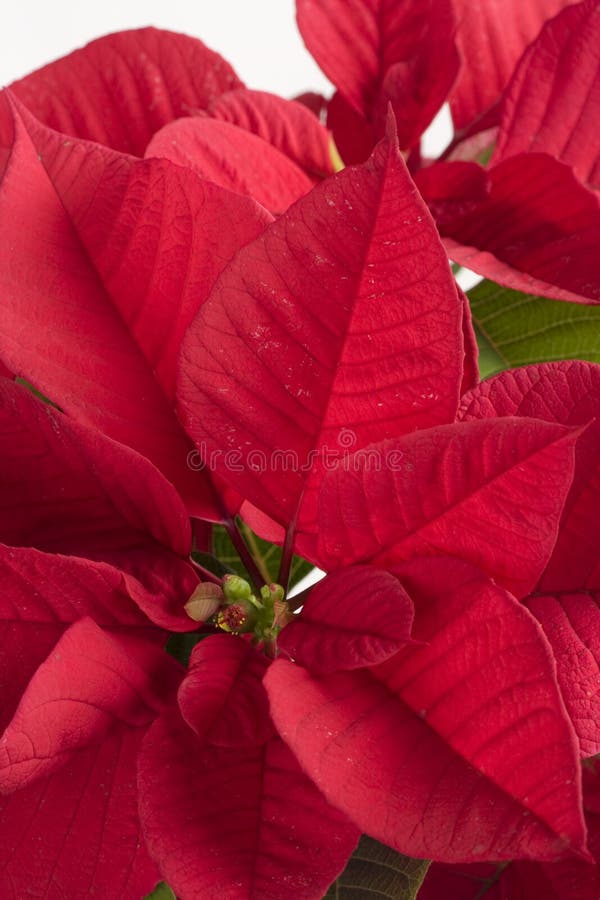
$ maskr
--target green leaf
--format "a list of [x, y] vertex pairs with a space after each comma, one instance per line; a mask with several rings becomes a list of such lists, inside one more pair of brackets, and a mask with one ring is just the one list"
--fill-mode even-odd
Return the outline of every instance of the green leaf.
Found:
[[[257, 565], [266, 583], [271, 583], [276, 581], [278, 575], [282, 550], [278, 545], [272, 544], [260, 538], [242, 521], [238, 519], [238, 526]], [[213, 529], [213, 554], [226, 569], [248, 580], [251, 580], [234, 547], [224, 527], [216, 525]], [[294, 555], [291, 566], [289, 588], [293, 587], [306, 575], [314, 569], [312, 564], [298, 556]]]
[[414, 900], [426, 874], [430, 862], [410, 858], [402, 855], [364, 834], [344, 871], [328, 890], [324, 900], [381, 900], [386, 897], [390, 900]]
[[191, 553], [192, 560], [214, 574], [221, 578], [227, 574], [237, 574], [235, 571], [215, 556], [201, 551], [193, 550]]
[[600, 363], [600, 307], [555, 300], [529, 295], [502, 287], [490, 281], [482, 281], [468, 293], [480, 350], [480, 369], [482, 378], [506, 369], [531, 363], [565, 359], [581, 359]]
[[143, 900], [176, 900], [176, 896], [168, 885], [164, 882], [160, 882], [152, 892], [147, 895]]

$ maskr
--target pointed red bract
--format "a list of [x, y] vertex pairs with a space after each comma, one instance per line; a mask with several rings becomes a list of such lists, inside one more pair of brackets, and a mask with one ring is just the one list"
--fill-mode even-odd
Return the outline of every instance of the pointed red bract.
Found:
[[600, 113], [600, 9], [596, 0], [587, 0], [569, 8], [548, 23], [520, 61], [507, 89], [496, 150], [492, 162], [526, 151], [544, 151], [571, 165], [579, 180], [600, 191], [600, 152], [597, 139], [597, 126]]
[[552, 655], [537, 622], [515, 599], [471, 567], [449, 557], [414, 561], [396, 572], [415, 603], [414, 645], [372, 669], [318, 677], [280, 658], [270, 668], [265, 678], [275, 725], [324, 794], [367, 833], [412, 856], [450, 861], [523, 858], [554, 860], [586, 847], [576, 740], [556, 684]]
[[568, 711], [580, 743], [582, 757], [590, 757], [600, 753], [600, 590], [586, 593], [560, 593], [555, 596], [542, 594], [527, 598], [526, 605], [540, 622], [551, 646], [556, 661], [558, 682]]
[[9, 608], [7, 615], [6, 603], [3, 603], [0, 621], [0, 639], [2, 643], [2, 652], [0, 656], [0, 687], [2, 703], [0, 707], [0, 730], [4, 730], [10, 722], [24, 691], [39, 665], [45, 660], [66, 629], [67, 625], [57, 621], [48, 621], [50, 615], [40, 622], [28, 622], [25, 628]]
[[[19, 546], [1, 545], [0, 657], [1, 721], [2, 790], [14, 790], [35, 778], [36, 783], [1, 803], [0, 882], [2, 895], [17, 900], [32, 890], [41, 898], [55, 897], [57, 886], [71, 897], [101, 891], [108, 896], [137, 900], [154, 886], [159, 874], [142, 846], [136, 811], [135, 769], [140, 723], [147, 723], [173, 700], [182, 670], [161, 649], [166, 637], [138, 614], [131, 600], [157, 604], [160, 617], [181, 630], [182, 604], [199, 579], [175, 551], [188, 552], [190, 535], [186, 512], [172, 487], [148, 461], [130, 449], [74, 422], [6, 379], [0, 384], [0, 496], [0, 538], [14, 540]], [[86, 614], [118, 629], [104, 634]], [[52, 553], [62, 544], [77, 557]], [[44, 552], [24, 545], [40, 543]]]
[[583, 800], [589, 845], [595, 864], [573, 857], [554, 863], [550, 863], [516, 860], [506, 865], [499, 866], [493, 863], [485, 865], [451, 866], [433, 862], [429, 868], [424, 882], [419, 891], [419, 900], [479, 900], [531, 900], [539, 898], [546, 900], [596, 900], [600, 894], [600, 786], [597, 760], [587, 762], [583, 767]]
[[240, 247], [257, 237], [273, 218], [255, 202], [226, 191], [167, 161], [155, 159], [143, 161], [80, 140], [65, 141], [63, 136], [43, 127], [22, 110], [27, 129], [51, 181], [90, 259], [122, 320], [145, 357], [170, 401], [174, 396], [176, 364], [183, 334], [212, 287], [215, 280]]
[[268, 665], [268, 660], [242, 639], [228, 635], [214, 635], [204, 639], [193, 649], [188, 672], [178, 691], [178, 700], [183, 717], [202, 741], [219, 747], [238, 748], [241, 753], [246, 746], [256, 746], [264, 743], [273, 736], [274, 728], [270, 719], [267, 698], [262, 687], [262, 679]]
[[110, 736], [101, 744], [79, 752], [57, 773], [7, 797], [0, 798], [0, 894], [7, 900], [21, 900], [29, 894], [43, 900], [54, 900], [59, 896], [72, 898], [94, 896], [127, 900], [138, 900], [152, 890], [160, 878], [156, 865], [149, 857], [144, 845], [137, 813], [135, 776], [136, 760], [143, 729], [127, 729]]
[[450, 0], [409, 0], [403, 3], [383, 0], [297, 0], [297, 21], [306, 45], [326, 74], [356, 111], [375, 124], [380, 136], [387, 103], [391, 102], [397, 119], [400, 147], [409, 148], [416, 142], [443, 102], [457, 74], [459, 59], [454, 42], [454, 14]]
[[368, 566], [354, 566], [331, 574], [312, 588], [303, 605], [301, 615], [283, 629], [278, 639], [278, 646], [285, 659], [287, 655], [312, 672], [325, 674], [340, 670], [360, 668], [381, 662], [393, 655], [408, 642], [413, 618], [413, 604], [398, 579], [388, 572]]
[[117, 548], [104, 548], [99, 552], [94, 551], [92, 542], [76, 551], [81, 554], [104, 557], [108, 562], [19, 547], [0, 545], [0, 570], [5, 588], [0, 619], [6, 614], [10, 621], [23, 617], [27, 621], [73, 621], [84, 615], [91, 615], [101, 625], [121, 624], [142, 626], [153, 631], [158, 641], [162, 633], [150, 627], [148, 620], [162, 629], [178, 632], [192, 631], [198, 626], [185, 614], [184, 605], [198, 584], [198, 577], [189, 564], [151, 541], [146, 541], [140, 545]]
[[163, 584], [152, 569], [151, 551], [143, 555], [139, 563], [146, 562], [147, 570], [142, 581], [131, 574], [131, 557], [127, 559], [127, 572], [107, 563], [54, 553], [45, 553], [30, 547], [17, 547], [0, 544], [0, 579], [4, 587], [0, 601], [0, 620], [34, 622], [69, 622], [90, 614], [101, 625], [148, 626], [147, 617], [140, 611], [145, 607], [162, 606], [169, 587]]
[[483, 900], [532, 900], [539, 897], [545, 900], [597, 900], [600, 893], [600, 877], [597, 866], [574, 858], [560, 862], [545, 863], [517, 860], [505, 866], [492, 863], [485, 865], [453, 866], [433, 862], [419, 891], [419, 900]]
[[[103, 37], [12, 84], [10, 88], [35, 116], [49, 126], [65, 133], [105, 144], [119, 150], [142, 156], [151, 135], [172, 120], [205, 109], [220, 93], [244, 86], [231, 67], [220, 55], [210, 50], [199, 40], [180, 34], [152, 28], [119, 32]], [[0, 143], [10, 144], [10, 120], [6, 117], [0, 123]]]
[[541, 153], [523, 153], [505, 160], [489, 170], [489, 196], [470, 210], [460, 211], [458, 215], [448, 215], [443, 208], [434, 207], [445, 245], [452, 259], [486, 277], [512, 288], [557, 299], [586, 303], [600, 303], [600, 267], [597, 250], [600, 239], [600, 207], [598, 198], [581, 184], [567, 165]]
[[462, 304], [463, 314], [462, 326], [464, 349], [463, 377], [461, 385], [461, 395], [472, 389], [479, 383], [479, 367], [478, 363], [479, 353], [477, 339], [474, 328], [471, 311], [468, 298], [457, 284], [457, 293]]
[[453, 0], [456, 10], [457, 24], [457, 42], [463, 62], [460, 73], [451, 95], [451, 109], [455, 126], [462, 129], [483, 113], [497, 101], [509, 80], [515, 65], [528, 44], [536, 37], [544, 22], [563, 8], [577, 0], [527, 0], [526, 4], [518, 0], [505, 0], [500, 4], [493, 0], [478, 0], [477, 4], [468, 0]]
[[597, 536], [600, 525], [600, 366], [575, 360], [529, 366], [505, 372], [481, 384], [464, 398], [458, 416], [465, 420], [507, 415], [529, 416], [570, 426], [587, 426], [577, 443], [573, 483], [566, 500], [556, 547], [539, 583], [543, 592], [565, 591], [570, 592], [600, 588]]
[[0, 188], [0, 281], [3, 300], [0, 334], [0, 355], [12, 371], [23, 377], [72, 416], [137, 449], [154, 462], [179, 487], [194, 512], [217, 515], [205, 482], [186, 465], [191, 447], [143, 355], [110, 300], [84, 252], [80, 240], [42, 164], [21, 118], [15, 113], [15, 138]]
[[326, 457], [361, 448], [373, 440], [453, 419], [462, 377], [462, 305], [432, 221], [408, 176], [392, 132], [363, 167], [347, 169], [317, 187], [266, 230], [263, 236], [242, 250], [224, 272], [188, 332], [183, 346], [178, 394], [185, 426], [212, 468], [255, 505], [283, 524], [293, 517], [300, 499], [316, 489]]
[[59, 769], [78, 751], [99, 743], [115, 729], [136, 728], [148, 724], [173, 701], [181, 673], [178, 664], [160, 649], [143, 641], [127, 636], [111, 636], [104, 632], [88, 617], [74, 624], [68, 629], [30, 681], [11, 721], [0, 739], [0, 793], [9, 793]]
[[413, 556], [448, 553], [471, 561], [518, 596], [523, 596], [536, 584], [555, 543], [560, 515], [573, 475], [575, 445], [579, 432], [533, 420], [503, 419], [467, 422], [430, 429], [369, 447], [370, 455], [350, 457], [344, 464], [324, 475], [320, 496], [316, 559], [327, 568], [367, 560], [384, 567]]
[[479, 204], [487, 200], [490, 188], [488, 171], [479, 164], [471, 161], [458, 160], [450, 162], [440, 162], [417, 170], [414, 177], [416, 184], [433, 213], [439, 228], [443, 228], [446, 223], [451, 223], [476, 210]]
[[376, 131], [373, 125], [347, 101], [341, 93], [336, 91], [327, 105], [327, 125], [334, 137], [336, 147], [345, 165], [352, 165], [364, 162], [368, 158], [377, 139]]
[[[80, 614], [116, 615], [124, 625], [131, 613], [126, 606], [116, 614], [115, 602], [129, 595], [158, 625], [179, 631], [195, 627], [182, 608], [199, 580], [184, 557], [190, 552], [191, 534], [185, 508], [173, 488], [149, 462], [134, 451], [70, 419], [35, 398], [22, 387], [7, 381], [0, 384], [0, 482], [2, 489], [0, 504], [0, 541], [9, 546], [2, 552], [6, 604], [19, 609], [25, 585], [38, 575], [43, 581], [38, 595], [25, 609], [44, 608], [40, 598], [46, 593], [54, 613], [49, 620], [71, 621], [71, 614], [65, 611], [71, 596]], [[93, 588], [101, 592], [94, 611]], [[24, 547], [42, 551], [27, 553]], [[62, 553], [54, 562], [54, 553]]]
[[278, 214], [284, 212], [291, 204], [310, 190], [313, 182], [298, 166], [275, 147], [254, 134], [226, 121], [202, 117], [182, 119], [166, 126], [153, 137], [146, 150], [146, 157], [164, 157], [179, 165], [190, 168], [202, 178], [243, 195], [250, 196], [272, 212]]
[[331, 150], [331, 136], [319, 121], [316, 115], [300, 102], [287, 100], [269, 92], [240, 88], [221, 95], [209, 108], [209, 114], [216, 118], [233, 124], [257, 135], [283, 153], [313, 177], [321, 178], [334, 174], [334, 169]]
[[42, 402], [19, 384], [0, 382], [0, 443], [2, 494], [0, 505], [0, 533], [7, 544], [37, 546], [40, 550], [76, 553], [86, 549], [96, 552], [128, 549], [151, 539], [182, 556], [188, 555], [191, 544], [191, 530], [184, 506], [174, 489], [150, 462], [131, 449], [108, 438], [93, 429], [75, 422], [49, 405]]
[[358, 829], [326, 802], [324, 797], [300, 768], [292, 753], [277, 736], [255, 747], [226, 748], [203, 743], [175, 713], [159, 720], [149, 729], [140, 757], [139, 768], [140, 816], [147, 845], [173, 891], [189, 900], [281, 900], [283, 896], [301, 900], [320, 898], [345, 865], [359, 837]]
[[564, 361], [530, 366], [503, 373], [481, 384], [464, 398], [458, 416], [464, 420], [501, 415], [526, 415], [570, 425], [587, 425], [577, 444], [573, 483], [566, 500], [555, 549], [533, 593], [525, 602], [543, 626], [556, 658], [558, 681], [580, 742], [582, 755], [587, 756], [600, 752], [600, 645], [596, 637], [600, 632], [600, 572], [597, 535], [600, 524], [599, 450], [600, 446], [600, 366], [580, 361]]

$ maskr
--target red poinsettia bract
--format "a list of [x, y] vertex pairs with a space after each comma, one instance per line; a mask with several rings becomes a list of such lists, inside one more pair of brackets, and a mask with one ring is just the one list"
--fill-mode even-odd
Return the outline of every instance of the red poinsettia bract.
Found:
[[[338, 89], [328, 106], [328, 121], [346, 163], [364, 159], [382, 133], [382, 113], [390, 102], [400, 123], [400, 140], [420, 190], [432, 209], [451, 259], [506, 286], [543, 296], [593, 304], [600, 300], [600, 277], [595, 249], [600, 237], [600, 210], [598, 206], [598, 152], [594, 129], [600, 110], [597, 73], [600, 62], [600, 17], [597, 1], [542, 0], [498, 5], [490, 0], [473, 5], [457, 0], [433, 0], [427, 3], [389, 3], [384, 0], [355, 0], [350, 4], [332, 0], [297, 0], [298, 22], [308, 48]], [[439, 162], [421, 158], [419, 137], [447, 96], [450, 102], [456, 135]], [[488, 169], [480, 163], [493, 154]]]
[[[585, 853], [580, 770], [575, 732], [559, 689], [551, 645], [521, 599], [535, 587], [551, 556], [574, 465], [573, 450], [582, 430], [513, 415], [454, 422], [464, 368], [463, 307], [431, 219], [407, 177], [392, 129], [365, 166], [347, 169], [300, 200], [242, 251], [222, 274], [185, 337], [178, 393], [187, 429], [222, 478], [280, 524], [297, 532], [297, 546], [318, 564], [335, 571], [308, 596], [299, 620], [286, 626], [279, 639], [280, 653], [265, 675], [273, 719], [279, 731], [330, 802], [366, 831], [408, 854], [450, 861], [523, 857], [554, 860], [572, 851]], [[371, 649], [366, 636], [383, 635], [381, 614], [393, 629], [394, 617], [375, 601], [362, 612], [365, 647], [353, 637], [364, 597], [377, 598], [380, 569], [398, 580], [416, 608], [411, 644], [390, 653], [389, 642]], [[298, 465], [276, 465], [293, 453]]]
[[[3, 736], [0, 745], [5, 894], [16, 898], [29, 890], [137, 898], [163, 876], [183, 900], [226, 896], [235, 900], [319, 900], [365, 832], [410, 855], [461, 867], [431, 871], [443, 881], [492, 859], [498, 890], [597, 876], [594, 774], [580, 760], [599, 752], [596, 521], [598, 367], [582, 363], [534, 366], [479, 385], [468, 302], [457, 288], [432, 216], [408, 174], [401, 146], [447, 241], [479, 252], [491, 274], [545, 285], [550, 296], [595, 301], [598, 215], [593, 158], [557, 146], [541, 157], [510, 110], [524, 109], [540, 135], [545, 111], [561, 118], [561, 93], [542, 96], [532, 86], [552, 47], [556, 65], [574, 50], [562, 29], [572, 18], [596, 33], [592, 4], [571, 6], [550, 23], [520, 61], [506, 91], [494, 165], [487, 172], [470, 160], [421, 167], [415, 143], [453, 83], [455, 114], [465, 126], [497, 101], [520, 52], [562, 3], [535, 3], [532, 20], [513, 19], [506, 57], [483, 84], [460, 64], [455, 42], [468, 59], [463, 3], [340, 4], [299, 2], [300, 26], [312, 29], [316, 56], [338, 49], [324, 64], [340, 90], [331, 117], [362, 117], [366, 161], [333, 176], [328, 133], [302, 105], [246, 89], [227, 64], [197, 41], [151, 29], [107, 37], [17, 83], [2, 99], [2, 141], [7, 150], [0, 191], [2, 318], [0, 324], [1, 506]], [[231, 635], [192, 621], [184, 606], [200, 582], [191, 560], [190, 515], [212, 521], [229, 517], [242, 504], [249, 521], [285, 536], [283, 576], [293, 547], [330, 574], [305, 597], [301, 613], [251, 624], [268, 609], [251, 591], [221, 615]], [[164, 651], [169, 632], [194, 632], [187, 670]], [[478, 13], [487, 54], [494, 54], [492, 3]], [[594, 96], [582, 90], [580, 127], [588, 130]], [[33, 398], [13, 377], [24, 379], [61, 409]], [[190, 471], [189, 451], [201, 456], [205, 469]], [[124, 90], [106, 92], [107, 71]], [[86, 94], [72, 87], [86, 75]]]
[[[195, 847], [194, 865], [172, 876], [176, 889], [189, 898], [221, 895], [277, 898], [286, 882], [298, 897], [321, 894], [343, 866], [360, 835], [356, 827], [325, 801], [271, 725], [261, 677], [268, 662], [240, 638], [225, 636], [207, 638], [195, 650], [188, 673], [163, 650], [167, 632], [197, 628], [182, 606], [199, 582], [186, 557], [190, 549], [190, 529], [183, 505], [164, 477], [143, 457], [39, 402], [23, 388], [4, 380], [1, 389], [3, 502], [1, 560], [3, 580], [3, 734], [0, 740], [0, 779], [6, 896], [19, 896], [31, 886], [32, 867], [23, 861], [35, 854], [34, 883], [41, 896], [50, 895], [54, 876], [71, 897], [101, 890], [108, 896], [140, 897], [160, 878], [139, 829], [164, 873], [171, 877], [173, 860]], [[205, 838], [197, 845], [199, 821], [183, 823], [181, 798], [207, 820]], [[140, 753], [140, 815], [137, 810], [136, 770]], [[274, 823], [264, 830], [260, 822], [270, 807]], [[157, 802], [161, 823], [158, 838], [154, 814]], [[400, 642], [407, 638], [409, 619], [405, 620]], [[44, 852], [37, 852], [39, 836], [44, 836]], [[145, 740], [143, 733], [164, 712]], [[220, 829], [215, 818], [219, 808], [223, 817]]]

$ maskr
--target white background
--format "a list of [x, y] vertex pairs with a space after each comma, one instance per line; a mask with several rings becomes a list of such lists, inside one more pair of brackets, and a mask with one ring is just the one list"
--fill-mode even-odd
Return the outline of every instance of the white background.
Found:
[[198, 37], [228, 60], [248, 86], [268, 90], [287, 96], [310, 88], [329, 93], [329, 84], [305, 49], [296, 27], [294, 0], [166, 0], [33, 0], [3, 0], [0, 38], [0, 84], [5, 84], [101, 35], [122, 29], [153, 25]]
[[[153, 25], [198, 37], [226, 58], [249, 87], [266, 90], [289, 97], [307, 90], [316, 90], [329, 96], [333, 89], [304, 46], [296, 26], [294, 0], [153, 0], [3, 0], [0, 35], [0, 85], [4, 85], [104, 34], [123, 29]], [[424, 151], [435, 156], [449, 140], [450, 129], [447, 111], [427, 136]]]

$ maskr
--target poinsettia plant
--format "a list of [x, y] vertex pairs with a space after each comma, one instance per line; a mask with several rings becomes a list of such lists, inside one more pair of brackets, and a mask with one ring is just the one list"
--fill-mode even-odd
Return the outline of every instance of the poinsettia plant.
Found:
[[[195, 38], [149, 28], [109, 35], [9, 86], [0, 98], [0, 520], [1, 620], [0, 881], [3, 896], [287, 900], [353, 897], [596, 900], [600, 894], [600, 321], [600, 146], [594, 125], [600, 109], [600, 2], [468, 3], [458, 0], [297, 0], [298, 26], [307, 45], [336, 88], [331, 99], [308, 94], [293, 100], [245, 87], [227, 62]], [[452, 111], [455, 136], [436, 161], [422, 153], [421, 136], [446, 99]], [[454, 277], [463, 264], [485, 279], [466, 296]]]

